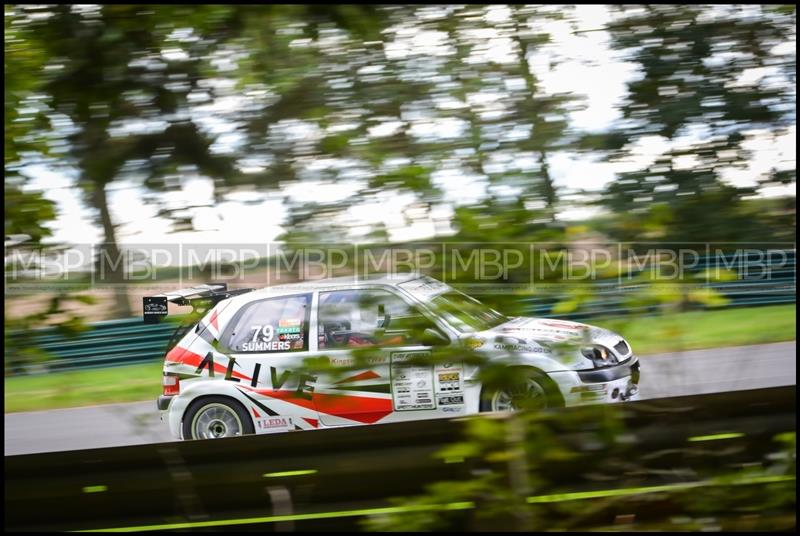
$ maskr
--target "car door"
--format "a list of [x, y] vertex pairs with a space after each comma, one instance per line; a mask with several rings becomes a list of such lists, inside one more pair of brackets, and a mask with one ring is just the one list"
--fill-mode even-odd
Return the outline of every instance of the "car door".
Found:
[[314, 400], [322, 423], [327, 426], [365, 424], [422, 418], [436, 413], [437, 403], [436, 399], [437, 389], [433, 365], [415, 363], [431, 357], [431, 341], [444, 345], [449, 343], [447, 336], [404, 297], [386, 288], [364, 287], [319, 292], [317, 312], [318, 342], [319, 354], [326, 357], [330, 369], [319, 377], [315, 391]]
[[312, 302], [312, 293], [267, 298], [253, 301], [241, 307], [231, 320], [222, 336], [222, 343], [226, 353], [236, 360], [231, 379], [238, 382], [236, 387], [250, 402], [257, 433], [266, 432], [271, 427], [286, 429], [307, 428], [309, 423], [316, 428], [318, 419], [313, 399], [315, 377], [303, 370], [303, 360], [312, 355], [310, 344], [310, 325]]

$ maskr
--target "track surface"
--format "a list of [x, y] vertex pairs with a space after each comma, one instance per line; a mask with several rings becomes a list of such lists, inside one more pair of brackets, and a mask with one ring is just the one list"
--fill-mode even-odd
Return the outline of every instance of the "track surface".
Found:
[[[782, 343], [701, 350], [641, 357], [642, 373], [640, 387], [642, 399], [760, 388], [796, 384], [796, 341]], [[5, 455], [84, 449], [141, 444], [174, 440], [167, 432], [166, 424], [161, 422], [154, 401], [32, 412], [5, 414]]]

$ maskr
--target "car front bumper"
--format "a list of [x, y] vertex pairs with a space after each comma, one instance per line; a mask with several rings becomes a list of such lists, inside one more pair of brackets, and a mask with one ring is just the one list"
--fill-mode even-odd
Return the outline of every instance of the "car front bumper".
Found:
[[557, 384], [567, 406], [581, 405], [595, 403], [614, 403], [639, 399], [639, 392], [640, 364], [635, 356], [618, 365], [599, 369], [553, 372], [548, 374]]

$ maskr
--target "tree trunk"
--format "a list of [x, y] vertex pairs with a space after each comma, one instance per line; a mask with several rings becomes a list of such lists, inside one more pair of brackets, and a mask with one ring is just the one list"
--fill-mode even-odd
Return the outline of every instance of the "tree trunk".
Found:
[[96, 270], [95, 283], [111, 286], [114, 299], [114, 315], [119, 318], [127, 318], [133, 315], [130, 306], [124, 272], [125, 264], [117, 244], [115, 229], [110, 213], [104, 184], [96, 184], [91, 197], [94, 206], [99, 212], [104, 234], [104, 241], [98, 248], [98, 254]]
[[549, 172], [549, 165], [547, 159], [547, 155], [545, 151], [541, 149], [540, 154], [540, 165], [542, 177], [542, 191], [550, 218], [553, 223], [557, 223], [555, 206], [557, 201], [556, 190]]
[[[556, 213], [557, 193], [549, 172], [545, 144], [534, 141], [534, 136], [537, 136], [535, 125], [538, 117], [532, 118], [534, 124], [530, 137], [527, 141], [529, 150], [539, 153], [542, 183], [539, 189], [545, 201], [549, 217], [552, 222], [556, 223]], [[514, 29], [513, 38], [520, 51], [518, 66], [525, 81], [527, 89], [525, 96], [527, 110], [536, 110], [536, 105], [534, 95], [537, 85], [536, 80], [531, 70], [527, 55], [527, 46], [520, 36], [520, 29], [519, 22], [520, 14], [518, 10], [514, 15]]]

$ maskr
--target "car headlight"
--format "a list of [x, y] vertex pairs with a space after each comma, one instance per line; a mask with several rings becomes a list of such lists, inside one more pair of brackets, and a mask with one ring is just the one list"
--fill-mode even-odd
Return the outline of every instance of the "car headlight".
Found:
[[586, 346], [581, 348], [581, 352], [583, 356], [593, 361], [596, 366], [604, 366], [616, 363], [616, 359], [610, 351], [609, 349], [601, 345], [594, 344], [596, 345]]

